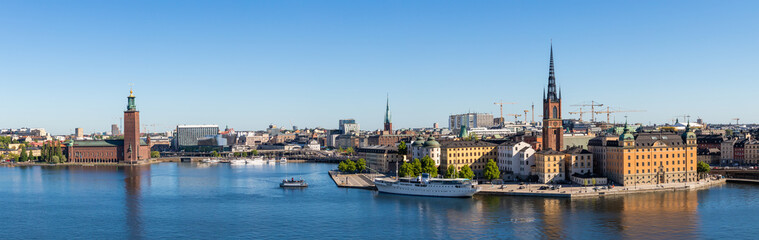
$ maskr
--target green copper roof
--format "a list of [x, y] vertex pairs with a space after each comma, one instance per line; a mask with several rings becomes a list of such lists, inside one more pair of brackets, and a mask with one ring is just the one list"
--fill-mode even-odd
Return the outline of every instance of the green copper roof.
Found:
[[386, 109], [386, 113], [384, 121], [384, 123], [391, 123], [391, 116], [389, 108], [389, 96], [387, 99]]

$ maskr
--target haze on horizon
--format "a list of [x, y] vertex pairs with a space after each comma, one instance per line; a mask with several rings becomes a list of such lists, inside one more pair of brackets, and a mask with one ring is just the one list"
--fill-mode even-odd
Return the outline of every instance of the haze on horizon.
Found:
[[523, 113], [533, 102], [540, 113], [542, 92], [548, 77], [549, 46], [553, 40], [557, 84], [562, 89], [564, 118], [578, 118], [566, 112], [578, 110], [570, 105], [594, 100], [621, 110], [647, 110], [639, 113], [617, 114], [616, 122], [624, 121], [624, 114], [633, 122], [664, 124], [685, 113], [708, 123], [728, 123], [738, 116], [742, 123], [759, 122], [759, 112], [742, 108], [750, 105], [759, 85], [756, 76], [759, 30], [759, 1], [746, 1], [526, 2], [485, 1], [469, 2], [424, 1], [328, 1], [225, 2], [207, 1], [0, 1], [0, 77], [5, 101], [0, 128], [41, 127], [54, 134], [71, 134], [74, 128], [83, 127], [86, 133], [107, 131], [122, 116], [132, 82], [142, 122], [156, 132], [171, 130], [178, 124], [216, 124], [242, 130], [260, 130], [269, 125], [336, 128], [339, 119], [354, 117], [364, 131], [382, 128], [386, 97], [389, 93], [394, 128], [431, 127], [434, 122], [445, 128], [449, 114], [472, 112], [500, 113], [496, 101], [519, 103], [504, 106], [504, 113]]

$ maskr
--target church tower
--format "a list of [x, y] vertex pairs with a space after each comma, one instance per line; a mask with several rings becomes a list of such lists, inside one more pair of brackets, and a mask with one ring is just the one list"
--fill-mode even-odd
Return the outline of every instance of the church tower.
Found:
[[392, 127], [391, 116], [389, 108], [389, 95], [387, 99], [386, 112], [384, 122], [384, 131], [386, 131], [389, 133], [387, 134], [392, 134]]
[[554, 69], [554, 64], [552, 47], [551, 45], [550, 56], [549, 74], [548, 81], [548, 89], [547, 96], [544, 89], [543, 102], [543, 118], [542, 141], [544, 149], [552, 149], [556, 151], [561, 151], [563, 146], [563, 131], [561, 111], [561, 92], [559, 89], [557, 95], [557, 90]]
[[135, 97], [132, 90], [130, 90], [130, 94], [128, 97], [128, 102], [127, 109], [124, 113], [124, 132], [123, 159], [125, 163], [132, 164], [137, 163], [140, 157], [147, 157], [145, 156], [139, 156], [140, 148], [139, 111], [136, 110], [136, 106], [134, 101]]

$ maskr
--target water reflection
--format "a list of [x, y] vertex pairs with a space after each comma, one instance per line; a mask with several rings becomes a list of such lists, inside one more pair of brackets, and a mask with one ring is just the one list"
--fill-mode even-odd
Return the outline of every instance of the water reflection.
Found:
[[[127, 230], [129, 239], [138, 239], [142, 238], [143, 234], [142, 206], [141, 199], [141, 186], [143, 176], [150, 179], [150, 165], [145, 166], [129, 166], [121, 167], [124, 174], [125, 202], [125, 211]], [[149, 183], [149, 179], [145, 179], [147, 180]]]

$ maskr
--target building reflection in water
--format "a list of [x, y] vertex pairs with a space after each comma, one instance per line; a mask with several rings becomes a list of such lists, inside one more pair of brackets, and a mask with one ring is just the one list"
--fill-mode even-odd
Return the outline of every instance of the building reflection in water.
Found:
[[150, 177], [150, 168], [149, 164], [144, 166], [128, 166], [120, 167], [124, 174], [125, 200], [125, 210], [126, 222], [129, 239], [137, 239], [142, 238], [143, 232], [141, 202], [141, 185], [143, 180], [150, 182], [149, 179], [143, 179], [143, 177], [148, 178]]
[[698, 230], [699, 218], [697, 210], [698, 206], [698, 198], [697, 191], [679, 191], [675, 192], [655, 193], [626, 196], [623, 201], [620, 217], [620, 222], [622, 225], [622, 235], [628, 238], [637, 239], [649, 239], [659, 236], [668, 236], [672, 239], [686, 239], [698, 237]]

